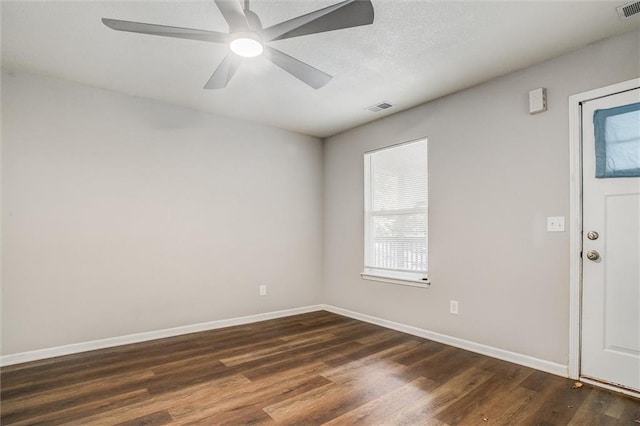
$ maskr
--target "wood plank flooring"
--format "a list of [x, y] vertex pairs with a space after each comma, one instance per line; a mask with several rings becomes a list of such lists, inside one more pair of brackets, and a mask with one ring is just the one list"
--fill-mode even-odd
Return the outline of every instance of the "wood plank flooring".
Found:
[[260, 424], [343, 425], [479, 425], [492, 424], [515, 425], [639, 425], [640, 421], [640, 400], [585, 385], [572, 390], [573, 381], [326, 312], [315, 312], [307, 314], [6, 367], [1, 369], [0, 421], [2, 425], [176, 425], [193, 424], [216, 425]]

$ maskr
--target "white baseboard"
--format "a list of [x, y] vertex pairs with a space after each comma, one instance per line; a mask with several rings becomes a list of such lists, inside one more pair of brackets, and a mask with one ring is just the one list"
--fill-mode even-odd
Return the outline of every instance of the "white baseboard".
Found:
[[0, 356], [0, 366], [6, 366], [50, 358], [129, 344], [170, 337], [191, 333], [210, 330], [239, 325], [323, 310], [323, 305], [315, 305], [305, 307], [289, 309], [229, 319], [208, 322], [160, 330], [84, 342], [61, 346]]
[[521, 365], [564, 377], [568, 377], [568, 366], [518, 353], [513, 352], [454, 337], [411, 326], [359, 313], [330, 305], [321, 305], [324, 310], [341, 315], [395, 330], [466, 350], [499, 359]]
[[140, 333], [61, 346], [1, 356], [0, 361], [0, 366], [6, 366], [111, 347], [142, 342], [185, 334], [245, 324], [323, 310], [420, 337], [510, 362], [529, 367], [564, 377], [568, 377], [568, 366], [509, 351], [399, 323], [367, 315], [330, 305], [322, 304], [284, 310], [184, 326], [161, 330]]

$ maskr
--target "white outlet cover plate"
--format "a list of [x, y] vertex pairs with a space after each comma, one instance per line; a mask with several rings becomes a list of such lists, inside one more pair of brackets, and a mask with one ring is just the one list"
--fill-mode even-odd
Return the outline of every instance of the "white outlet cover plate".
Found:
[[547, 220], [547, 232], [564, 232], [565, 230], [565, 217], [563, 216], [561, 217], [548, 217]]

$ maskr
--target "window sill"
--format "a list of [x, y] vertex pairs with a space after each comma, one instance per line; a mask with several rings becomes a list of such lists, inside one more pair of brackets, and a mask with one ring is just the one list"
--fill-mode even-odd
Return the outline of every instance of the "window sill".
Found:
[[414, 287], [425, 288], [429, 288], [431, 282], [427, 281], [407, 278], [402, 278], [392, 277], [374, 274], [369, 272], [363, 272], [359, 275], [365, 280], [382, 282], [400, 285], [404, 285]]

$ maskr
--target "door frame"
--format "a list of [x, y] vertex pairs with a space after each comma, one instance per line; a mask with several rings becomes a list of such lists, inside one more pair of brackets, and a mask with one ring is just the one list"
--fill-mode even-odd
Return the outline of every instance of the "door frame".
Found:
[[[569, 236], [570, 240], [570, 268], [569, 345], [568, 373], [570, 378], [580, 380], [581, 335], [582, 281], [582, 208], [582, 103], [592, 100], [640, 87], [640, 77], [630, 80], [570, 96], [569, 101], [569, 116], [570, 196]], [[598, 383], [599, 385], [621, 391], [620, 389]]]

